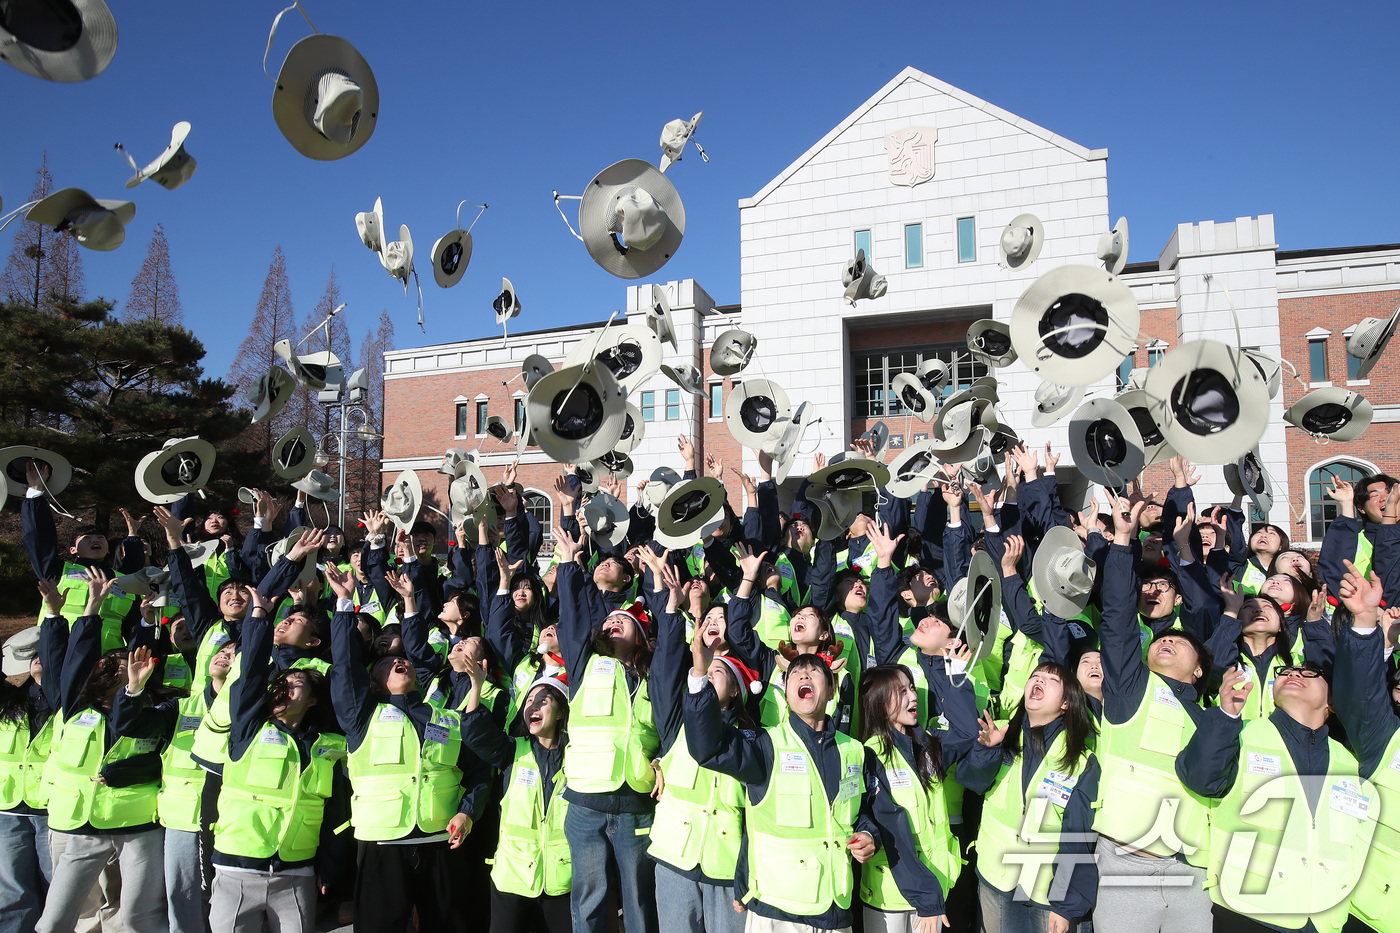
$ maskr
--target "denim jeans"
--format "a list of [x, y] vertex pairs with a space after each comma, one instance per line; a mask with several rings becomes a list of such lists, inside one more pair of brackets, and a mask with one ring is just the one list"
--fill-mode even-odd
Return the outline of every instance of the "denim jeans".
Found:
[[84, 908], [87, 896], [114, 855], [119, 861], [122, 884], [120, 903], [121, 919], [128, 933], [164, 933], [168, 927], [163, 865], [163, 830], [156, 828], [134, 833], [95, 834], [66, 834], [64, 851], [56, 864], [46, 906], [37, 928], [40, 933], [68, 933], [74, 929]]
[[[979, 879], [979, 896], [982, 914], [982, 930], [986, 933], [1046, 933], [1051, 913], [1049, 909], [1025, 899], [1024, 894], [1017, 889], [1005, 893]], [[1082, 933], [1086, 925], [1070, 922], [1069, 933]], [[1021, 899], [1016, 899], [1019, 892]]]
[[746, 916], [733, 910], [734, 893], [732, 885], [717, 886], [688, 878], [664, 863], [658, 861], [655, 865], [656, 903], [665, 907], [658, 911], [659, 933], [743, 933]]
[[0, 933], [30, 933], [36, 925], [43, 909], [48, 884], [52, 876], [46, 815], [26, 815], [0, 812]]
[[202, 933], [205, 929], [203, 882], [201, 867], [202, 855], [197, 832], [165, 829], [164, 865], [170, 933]]
[[653, 817], [651, 813], [606, 813], [571, 803], [565, 819], [565, 833], [573, 860], [571, 911], [574, 933], [605, 933], [608, 928], [606, 913], [609, 854], [617, 866], [620, 885], [618, 895], [626, 933], [657, 933], [654, 864], [646, 853]]

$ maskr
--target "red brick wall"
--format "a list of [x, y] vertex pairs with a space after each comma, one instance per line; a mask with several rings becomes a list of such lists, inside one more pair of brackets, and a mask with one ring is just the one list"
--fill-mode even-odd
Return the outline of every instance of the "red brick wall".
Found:
[[[1387, 318], [1400, 302], [1400, 290], [1280, 299], [1279, 306], [1282, 355], [1296, 366], [1303, 381], [1310, 380], [1309, 349], [1305, 334], [1319, 327], [1332, 331], [1328, 342], [1328, 374], [1334, 386], [1346, 386], [1347, 362], [1343, 332], [1366, 317]], [[1355, 458], [1372, 463], [1394, 476], [1400, 471], [1400, 424], [1373, 424], [1361, 437], [1350, 443], [1319, 444], [1299, 430], [1289, 427], [1287, 435], [1291, 505], [1294, 521], [1289, 530], [1292, 537], [1300, 541], [1308, 540], [1307, 513], [1308, 502], [1307, 473], [1316, 463], [1334, 459]], [[1394, 343], [1367, 376], [1367, 385], [1350, 386], [1376, 405], [1400, 404], [1400, 349]], [[1285, 371], [1282, 392], [1285, 408], [1298, 400], [1306, 390]]]

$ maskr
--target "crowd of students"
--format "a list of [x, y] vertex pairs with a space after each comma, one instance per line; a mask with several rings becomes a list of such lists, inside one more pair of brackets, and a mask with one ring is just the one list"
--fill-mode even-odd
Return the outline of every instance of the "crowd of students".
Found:
[[[195, 497], [153, 511], [166, 551], [152, 560], [134, 517], [115, 545], [91, 526], [60, 542], [38, 465], [30, 465], [22, 528], [43, 604], [40, 625], [7, 641], [0, 699], [0, 931], [73, 931], [84, 919], [137, 932], [311, 930], [320, 905], [351, 904], [356, 930], [578, 933], [749, 930], [982, 931], [1400, 931], [1400, 682], [1391, 654], [1400, 630], [1400, 484], [1382, 474], [1329, 490], [1339, 506], [1315, 563], [1272, 524], [1247, 525], [1239, 501], [1217, 508], [1193, 500], [1197, 469], [1172, 459], [1173, 485], [1072, 512], [1060, 504], [1052, 451], [1008, 453], [1003, 487], [990, 491], [943, 473], [907, 499], [876, 489], [870, 508], [835, 528], [820, 487], [805, 483], [784, 513], [765, 453], [713, 533], [685, 551], [654, 542], [655, 517], [636, 505], [624, 536], [591, 535], [581, 517], [582, 484], [570, 470], [560, 479], [552, 557], [508, 467], [492, 492], [498, 520], [462, 523], [445, 542], [425, 520], [399, 530], [382, 512], [363, 516], [360, 535], [310, 526], [303, 498], [289, 509], [259, 490], [246, 539], [223, 510], [202, 513]], [[684, 480], [724, 470], [682, 443]]]

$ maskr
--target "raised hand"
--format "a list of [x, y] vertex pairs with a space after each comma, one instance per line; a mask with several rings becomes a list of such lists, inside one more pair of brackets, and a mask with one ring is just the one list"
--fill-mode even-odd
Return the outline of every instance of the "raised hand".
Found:
[[1114, 513], [1115, 543], [1121, 545], [1128, 545], [1137, 528], [1142, 512], [1146, 505], [1144, 500], [1133, 501], [1128, 498], [1119, 498], [1116, 504]]
[[101, 569], [95, 567], [86, 569], [84, 575], [88, 585], [88, 597], [85, 615], [97, 615], [104, 600], [109, 595], [115, 580]]
[[64, 595], [59, 591], [55, 580], [47, 579], [40, 579], [37, 586], [48, 616], [61, 616], [65, 601]]
[[244, 586], [244, 590], [249, 602], [250, 611], [260, 611], [264, 617], [270, 616], [272, 609], [272, 602], [254, 586]]
[[690, 471], [695, 471], [695, 462], [696, 452], [693, 443], [689, 437], [683, 434], [678, 436], [677, 441], [677, 447], [682, 456], [684, 462], [685, 470]]
[[1025, 542], [1023, 537], [1018, 535], [1010, 535], [1005, 540], [1005, 548], [1001, 560], [1002, 577], [1009, 577], [1018, 574], [1019, 562], [1025, 551]]
[[867, 529], [867, 535], [874, 549], [879, 567], [885, 567], [891, 564], [893, 556], [904, 536], [903, 534], [891, 537], [888, 525], [881, 526], [876, 522], [869, 522]]
[[382, 511], [369, 511], [362, 514], [362, 519], [367, 536], [376, 536], [386, 534], [390, 524], [387, 514]]
[[1378, 576], [1372, 570], [1364, 580], [1360, 573], [1351, 561], [1343, 560], [1347, 571], [1339, 584], [1338, 593], [1340, 600], [1358, 622], [1373, 621], [1376, 617], [1383, 598], [1383, 586]]
[[342, 570], [333, 562], [328, 562], [324, 570], [327, 580], [336, 596], [341, 599], [353, 600], [355, 593], [354, 583], [351, 570]]
[[814, 471], [819, 471], [823, 469], [827, 466], [827, 459], [824, 453], [818, 452], [814, 457]]
[[316, 554], [325, 543], [326, 535], [322, 529], [314, 528], [308, 528], [288, 550], [286, 555], [288, 559], [295, 562], [303, 559], [309, 554]]
[[[756, 505], [756, 484], [753, 478], [745, 474], [738, 467], [730, 467], [729, 471], [738, 478], [749, 498], [750, 503]], [[1396, 484], [1396, 488], [1400, 488], [1400, 484]]]
[[1173, 538], [1182, 557], [1183, 562], [1189, 563], [1193, 557], [1190, 545], [1190, 535], [1195, 526], [1195, 505], [1193, 501], [1188, 506], [1186, 513], [1175, 518], [1175, 525], [1173, 531]]
[[1018, 444], [1009, 452], [1015, 461], [1017, 468], [1027, 481], [1038, 479], [1038, 462], [1036, 452], [1028, 449], [1024, 444]]
[[1011, 451], [1007, 451], [1005, 455], [1003, 472], [1004, 474], [1004, 485], [1008, 494], [1012, 493], [1018, 486], [1021, 481], [1019, 470], [1017, 467], [1014, 455]]
[[1221, 685], [1218, 693], [1220, 707], [1232, 717], [1240, 717], [1248, 696], [1254, 686], [1253, 682], [1245, 679], [1246, 675], [1238, 667], [1231, 667], [1224, 672]]
[[255, 504], [255, 517], [261, 510], [261, 516], [264, 520], [265, 527], [271, 525], [281, 511], [281, 502], [269, 493], [262, 490], [256, 490], [257, 500]]
[[172, 549], [180, 546], [184, 526], [192, 519], [187, 518], [182, 520], [174, 516], [172, 512], [163, 506], [157, 505], [153, 510], [154, 517], [165, 533], [167, 544]]
[[1317, 622], [1322, 620], [1325, 615], [1325, 609], [1327, 604], [1325, 587], [1320, 587], [1314, 591], [1310, 601], [1306, 615], [1306, 621], [1311, 622]]
[[1238, 590], [1232, 574], [1224, 574], [1221, 578], [1219, 585], [1219, 591], [1222, 601], [1224, 614], [1237, 617], [1243, 606], [1246, 596], [1242, 591]]
[[760, 448], [756, 448], [755, 451], [761, 478], [765, 481], [771, 479], [772, 473], [772, 456]]
[[128, 537], [133, 537], [137, 536], [139, 524], [139, 519], [134, 518], [126, 508], [120, 508], [119, 511], [126, 524]]
[[1062, 455], [1052, 452], [1051, 442], [1047, 442], [1045, 446], [1045, 452], [1044, 456], [1046, 473], [1053, 473]]
[[142, 646], [128, 653], [128, 666], [127, 670], [128, 684], [128, 691], [132, 694], [139, 694], [159, 664], [159, 660], [154, 656], [149, 647]]
[[706, 453], [704, 458], [706, 471], [706, 475], [717, 480], [722, 480], [724, 469], [723, 461], [716, 455], [712, 453]]
[[989, 747], [1000, 745], [1004, 738], [1009, 725], [998, 726], [989, 711], [983, 711], [979, 719], [979, 731], [978, 740], [979, 744]]
[[756, 581], [763, 562], [767, 558], [768, 551], [757, 552], [743, 541], [738, 544], [740, 556], [739, 563], [743, 578]]
[[[672, 611], [679, 606], [684, 588], [678, 570], [668, 562], [662, 560], [659, 565], [658, 569], [653, 571], [658, 584], [658, 589], [663, 587], [670, 592], [670, 600], [668, 604], [668, 611]], [[650, 550], [644, 547], [643, 550]]]
[[874, 442], [867, 438], [859, 438], [852, 441], [852, 449], [866, 459], [873, 459], [874, 449]]
[[580, 537], [564, 531], [557, 525], [553, 528], [554, 548], [559, 555], [561, 563], [573, 561], [583, 545]]
[[391, 572], [386, 573], [386, 580], [394, 591], [407, 601], [413, 598], [414, 592], [414, 583], [407, 573]]

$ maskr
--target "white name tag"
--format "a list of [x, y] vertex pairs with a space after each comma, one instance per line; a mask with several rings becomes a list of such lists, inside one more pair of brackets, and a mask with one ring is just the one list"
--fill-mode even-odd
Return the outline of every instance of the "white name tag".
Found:
[[1400, 751], [1397, 751], [1390, 761], [1390, 768], [1400, 773]]
[[805, 753], [783, 751], [780, 756], [780, 768], [782, 773], [793, 774], [808, 774], [808, 757]]
[[887, 771], [891, 787], [897, 789], [913, 788], [912, 772], [909, 769], [903, 768], [892, 768]]
[[231, 641], [230, 636], [225, 632], [221, 630], [215, 633], [211, 638], [211, 643], [214, 647], [219, 648]]
[[156, 750], [159, 744], [159, 740], [155, 738], [144, 738], [133, 740], [133, 746], [136, 754], [150, 753]]
[[590, 669], [590, 673], [598, 675], [611, 676], [614, 674], [616, 666], [616, 658], [598, 657], [593, 659]]
[[840, 783], [838, 789], [838, 801], [842, 801], [852, 799], [859, 796], [861, 792], [861, 783], [859, 777], [844, 778]]
[[426, 725], [425, 730], [425, 740], [444, 745], [448, 743], [450, 732], [448, 728], [441, 725], [431, 723]]
[[1078, 778], [1051, 770], [1037, 788], [1036, 797], [1049, 800], [1056, 805], [1062, 808], [1068, 805], [1073, 790], [1077, 783]]
[[190, 672], [187, 665], [182, 664], [171, 664], [166, 666], [166, 678], [170, 680], [182, 680], [189, 676]]
[[1277, 755], [1272, 755], [1256, 752], [1247, 752], [1247, 773], [1269, 776], [1277, 776], [1282, 774], [1281, 757]]
[[448, 637], [442, 630], [434, 629], [429, 633], [428, 642], [431, 645], [442, 645], [448, 643]]
[[427, 699], [430, 704], [441, 702], [444, 697], [443, 691], [439, 688], [435, 688], [429, 695]]
[[853, 631], [849, 623], [843, 619], [839, 619], [833, 622], [832, 626], [835, 633], [843, 637], [850, 638], [854, 637]]
[[346, 753], [344, 749], [333, 747], [320, 746], [314, 749], [314, 757], [331, 759], [335, 760], [345, 757]]
[[400, 710], [394, 707], [385, 705], [380, 708], [377, 719], [381, 722], [403, 722], [405, 718], [404, 713]]
[[1174, 694], [1170, 687], [1163, 685], [1158, 685], [1154, 691], [1154, 701], [1164, 704], [1177, 709], [1181, 709], [1182, 707], [1180, 702]]
[[1365, 819], [1369, 815], [1370, 797], [1362, 794], [1359, 785], [1355, 782], [1343, 779], [1339, 779], [1337, 783], [1332, 785], [1330, 795], [1330, 807], [1354, 818]]
[[202, 721], [203, 717], [198, 715], [181, 715], [179, 721], [178, 732], [192, 732], [198, 729]]
[[795, 570], [788, 562], [783, 562], [778, 565], [778, 570], [781, 577], [788, 579], [795, 579]]
[[287, 746], [287, 737], [281, 732], [274, 727], [269, 727], [264, 729], [260, 736], [260, 743], [282, 746]]
[[76, 722], [77, 726], [90, 728], [98, 723], [100, 716], [95, 710], [87, 710], [80, 714]]
[[526, 768], [516, 768], [515, 783], [525, 786], [534, 787], [538, 785], [539, 781], [539, 773], [536, 769]]

